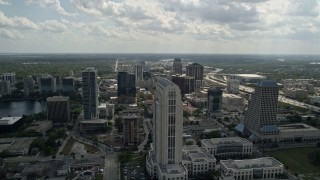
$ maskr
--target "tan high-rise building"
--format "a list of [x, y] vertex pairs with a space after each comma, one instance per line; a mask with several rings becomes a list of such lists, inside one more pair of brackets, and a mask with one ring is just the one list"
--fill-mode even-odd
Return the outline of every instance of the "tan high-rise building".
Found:
[[179, 87], [170, 81], [162, 77], [158, 82], [156, 86], [156, 90], [154, 102], [153, 125], [153, 144], [151, 144], [151, 150], [147, 158], [147, 169], [149, 173], [152, 177], [156, 177], [161, 180], [166, 179], [188, 179], [188, 172], [186, 168], [182, 165], [182, 145], [183, 123], [183, 107], [181, 99], [181, 95]]

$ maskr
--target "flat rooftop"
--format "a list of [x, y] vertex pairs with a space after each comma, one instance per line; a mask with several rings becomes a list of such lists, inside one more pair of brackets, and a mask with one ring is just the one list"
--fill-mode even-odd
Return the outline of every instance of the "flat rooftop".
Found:
[[121, 118], [126, 119], [137, 119], [140, 117], [136, 114], [134, 113], [130, 113], [128, 114], [124, 114], [120, 116]]
[[266, 77], [261, 75], [255, 74], [237, 74], [235, 75], [240, 77], [247, 78], [266, 78]]
[[280, 162], [275, 159], [276, 158], [270, 157], [264, 157], [260, 158], [253, 159], [235, 160], [231, 160], [233, 159], [225, 160], [221, 160], [220, 163], [225, 165], [227, 168], [238, 169], [249, 169], [253, 168], [272, 167], [284, 167], [284, 165]]
[[239, 99], [243, 97], [233, 94], [222, 93], [224, 94], [221, 96], [225, 97], [234, 98], [239, 98]]
[[103, 124], [108, 122], [108, 120], [102, 119], [94, 119], [92, 120], [85, 120], [79, 121], [80, 123], [85, 124], [99, 124], [99, 123]]
[[2, 117], [0, 120], [0, 125], [3, 126], [8, 125], [12, 125], [21, 119], [23, 117]]
[[102, 103], [97, 107], [100, 108], [106, 108], [107, 104], [106, 103]]
[[306, 124], [302, 123], [297, 123], [293, 124], [279, 125], [278, 124], [278, 129], [283, 132], [296, 131], [318, 131], [320, 130], [316, 128]]
[[251, 142], [244, 138], [236, 137], [228, 137], [224, 138], [218, 138], [204, 139], [200, 141], [206, 145], [206, 146], [210, 146], [226, 144], [226, 145], [231, 144], [251, 144]]
[[171, 174], [178, 174], [187, 173], [187, 170], [180, 164], [167, 164], [169, 165], [161, 166], [160, 165], [160, 169], [162, 173]]
[[52, 96], [54, 97], [49, 97], [47, 98], [47, 102], [54, 101], [52, 102], [59, 101], [68, 101], [69, 99], [69, 97], [59, 96]]

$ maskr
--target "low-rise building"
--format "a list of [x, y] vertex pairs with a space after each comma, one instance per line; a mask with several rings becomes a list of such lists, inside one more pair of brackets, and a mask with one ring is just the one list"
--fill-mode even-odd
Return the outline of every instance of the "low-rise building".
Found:
[[106, 109], [107, 111], [106, 107], [106, 103], [102, 103], [98, 106], [98, 110], [99, 118], [106, 118]]
[[304, 89], [293, 88], [289, 88], [291, 89], [288, 89], [285, 91], [285, 95], [292, 98], [306, 98], [308, 95], [308, 91]]
[[220, 159], [224, 159], [234, 157], [242, 157], [251, 156], [252, 154], [253, 145], [251, 142], [244, 138], [236, 137], [229, 137], [225, 138], [219, 138], [205, 139], [201, 140], [201, 147], [204, 147], [207, 151], [208, 153], [213, 155], [217, 158]]
[[188, 171], [188, 176], [192, 178], [195, 178], [203, 176], [210, 172], [214, 171], [216, 166], [216, 158], [212, 155], [208, 154], [205, 149], [201, 148], [197, 145], [188, 145], [183, 147], [183, 153], [182, 164], [185, 166]]
[[320, 130], [316, 128], [306, 124], [302, 123], [295, 123], [297, 124], [292, 124], [278, 125], [278, 128], [280, 132], [279, 135], [280, 133], [279, 141], [282, 142], [308, 142], [312, 141], [315, 142], [320, 140]]
[[320, 96], [311, 96], [310, 99], [310, 103], [313, 104], [317, 103], [320, 104]]
[[181, 163], [177, 164], [170, 164], [163, 166], [162, 166], [158, 163], [154, 154], [154, 150], [153, 143], [151, 143], [150, 146], [150, 150], [148, 155], [146, 158], [146, 167], [147, 171], [151, 177], [158, 177], [158, 179], [163, 180], [177, 179], [184, 180], [188, 180], [188, 171], [186, 167]]
[[221, 160], [220, 163], [220, 169], [221, 175], [224, 180], [240, 180], [263, 179], [276, 179], [282, 177], [280, 176], [284, 174], [284, 166], [282, 163], [271, 157], [264, 157], [255, 159], [235, 160], [231, 160], [233, 159], [225, 160]]
[[229, 111], [236, 111], [243, 112], [245, 109], [244, 102], [244, 98], [233, 94], [223, 94], [222, 97], [222, 107]]
[[80, 132], [83, 133], [89, 133], [106, 132], [107, 130], [107, 124], [108, 120], [102, 119], [95, 119], [91, 120], [84, 120], [79, 122], [80, 128]]
[[22, 123], [21, 119], [23, 118], [21, 117], [3, 117], [1, 118], [0, 119], [0, 131], [1, 133], [10, 132], [16, 131], [20, 126]]
[[265, 78], [267, 77], [256, 74], [237, 74], [235, 75], [234, 75], [236, 80], [237, 78], [240, 82], [245, 83], [256, 83], [260, 81], [261, 80], [267, 79]]

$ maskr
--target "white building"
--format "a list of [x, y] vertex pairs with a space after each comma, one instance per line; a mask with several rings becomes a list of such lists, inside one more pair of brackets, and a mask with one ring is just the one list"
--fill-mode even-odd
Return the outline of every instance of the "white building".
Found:
[[307, 142], [311, 141], [316, 142], [320, 140], [320, 130], [316, 128], [303, 123], [295, 123], [297, 124], [292, 124], [278, 125], [278, 128], [280, 132], [280, 136], [278, 139], [278, 141], [283, 142]]
[[320, 96], [313, 96], [311, 97], [310, 98], [310, 103], [312, 104], [316, 103], [320, 103]]
[[219, 138], [205, 139], [201, 140], [201, 147], [205, 148], [209, 154], [211, 154], [220, 159], [224, 159], [234, 157], [238, 157], [251, 156], [252, 154], [253, 145], [251, 142], [244, 138], [236, 137], [229, 137], [225, 138]]
[[284, 79], [283, 81], [282, 79], [283, 87], [283, 92], [287, 94], [289, 89], [300, 89], [305, 90], [308, 92], [306, 93], [313, 94], [314, 92], [314, 86], [317, 86], [318, 82], [317, 80], [313, 79]]
[[238, 74], [234, 75], [235, 77], [236, 80], [237, 78], [240, 82], [247, 83], [256, 83], [262, 80], [265, 80], [266, 78], [267, 77], [256, 74]]
[[29, 76], [23, 79], [24, 91], [24, 95], [27, 97], [32, 93], [34, 92], [34, 82], [31, 76]]
[[2, 81], [1, 79], [0, 84], [0, 95], [4, 95], [11, 94], [11, 90], [10, 81]]
[[182, 154], [183, 116], [182, 106], [181, 95], [179, 87], [170, 81], [164, 78], [161, 78], [156, 85], [156, 89], [154, 102], [153, 125], [153, 142], [151, 145], [151, 149], [146, 159], [146, 168], [148, 172], [152, 178], [157, 178], [162, 180], [177, 179], [188, 179], [188, 172], [186, 168], [182, 165]]
[[192, 178], [195, 178], [203, 176], [209, 172], [211, 172], [215, 170], [216, 164], [216, 158], [212, 155], [208, 154], [205, 149], [198, 147], [200, 146], [194, 145], [183, 146], [183, 150], [184, 156], [183, 154], [182, 164], [187, 168], [188, 172], [188, 176]]
[[106, 103], [102, 103], [98, 106], [98, 110], [99, 118], [105, 118], [106, 116], [106, 109], [107, 111], [106, 107]]
[[227, 81], [227, 92], [230, 93], [235, 93], [235, 94], [239, 93], [239, 89], [240, 83], [239, 79], [237, 79], [230, 77]]
[[143, 80], [143, 66], [140, 64], [136, 64], [134, 68], [135, 77], [136, 79], [136, 83], [139, 81]]
[[93, 119], [97, 117], [98, 115], [98, 84], [97, 75], [98, 73], [96, 69], [92, 67], [89, 67], [82, 71], [82, 87], [84, 115], [84, 119]]
[[284, 172], [284, 166], [282, 163], [271, 157], [263, 157], [261, 158], [254, 159], [236, 160], [231, 160], [233, 159], [225, 160], [221, 160], [220, 163], [220, 169], [221, 175], [224, 180], [240, 180], [263, 179], [276, 179], [281, 176]]
[[5, 81], [10, 81], [10, 83], [11, 85], [16, 83], [16, 74], [14, 73], [3, 73], [2, 76], [2, 80]]
[[225, 94], [225, 92], [222, 96], [222, 107], [228, 110], [229, 111], [236, 111], [243, 112], [245, 107], [244, 104], [244, 99], [243, 97], [232, 94]]
[[294, 88], [288, 88], [287, 90], [286, 88], [285, 95], [292, 98], [304, 98], [308, 97], [308, 91], [304, 89]]

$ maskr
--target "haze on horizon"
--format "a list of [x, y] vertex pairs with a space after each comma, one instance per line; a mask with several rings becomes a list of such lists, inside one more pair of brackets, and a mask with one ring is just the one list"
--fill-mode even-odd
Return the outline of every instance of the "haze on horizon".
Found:
[[101, 0], [28, 0], [23, 1], [17, 0], [0, 0], [0, 53], [205, 53], [246, 54], [320, 54], [320, 0], [244, 0], [240, 1], [234, 0]]

